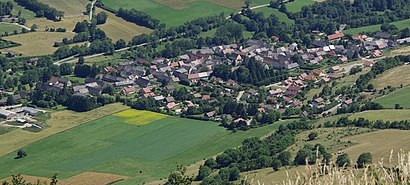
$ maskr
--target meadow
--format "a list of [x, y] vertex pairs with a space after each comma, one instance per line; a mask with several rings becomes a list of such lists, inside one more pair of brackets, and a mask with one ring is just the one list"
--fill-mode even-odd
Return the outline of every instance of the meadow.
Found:
[[85, 11], [88, 3], [91, 3], [91, 1], [87, 0], [39, 0], [39, 2], [46, 4], [57, 9], [58, 10], [63, 11], [65, 12], [64, 16], [66, 17], [70, 17], [82, 15]]
[[15, 1], [9, 0], [0, 0], [0, 1], [4, 2], [9, 1], [13, 3], [13, 9], [12, 14], [14, 15], [18, 15], [19, 10], [21, 13], [21, 17], [27, 20], [30, 20], [35, 18], [35, 13], [29, 10], [28, 10], [14, 2]]
[[266, 18], [267, 17], [268, 17], [273, 14], [279, 18], [279, 20], [280, 20], [288, 24], [294, 24], [294, 20], [289, 19], [286, 14], [285, 14], [281, 12], [277, 9], [272, 8], [268, 7], [264, 7], [262, 8], [256, 9], [255, 12], [262, 12]]
[[47, 27], [48, 28], [53, 28], [55, 29], [60, 28], [64, 28], [68, 31], [66, 32], [72, 32], [74, 29], [77, 22], [81, 22], [85, 20], [88, 20], [89, 17], [87, 16], [77, 16], [73, 17], [65, 17], [60, 21], [55, 21], [49, 20], [45, 18], [38, 18], [27, 21], [26, 25], [29, 27], [30, 27], [35, 24], [36, 24], [38, 28], [37, 31], [45, 31]]
[[134, 36], [146, 33], [150, 33], [153, 31], [150, 29], [145, 27], [139, 26], [130, 22], [128, 22], [124, 20], [110, 12], [97, 8], [96, 9], [96, 13], [98, 13], [102, 11], [105, 11], [108, 15], [107, 22], [103, 24], [98, 26], [101, 29], [106, 33], [108, 37], [112, 39], [114, 42], [120, 39], [122, 39], [126, 41], [127, 42], [131, 40]]
[[[0, 165], [9, 171], [0, 171], [0, 178], [4, 178], [17, 171], [28, 175], [48, 177], [55, 172], [59, 173], [60, 178], [65, 179], [86, 172], [95, 172], [122, 175], [130, 178], [118, 184], [138, 184], [166, 177], [178, 164], [189, 165], [208, 157], [215, 155], [229, 148], [239, 146], [244, 139], [250, 137], [259, 137], [267, 135], [279, 125], [276, 124], [243, 132], [233, 133], [224, 129], [214, 122], [200, 121], [162, 115], [159, 117], [156, 113], [127, 110], [122, 112], [93, 121], [51, 136], [24, 147], [24, 150], [28, 153], [28, 157], [18, 160], [14, 160], [15, 153], [10, 153], [0, 158]], [[146, 120], [144, 116], [157, 119], [149, 123], [140, 124], [139, 120]]]
[[9, 51], [29, 56], [33, 56], [46, 55], [51, 54], [59, 48], [53, 47], [55, 41], [61, 41], [65, 38], [70, 38], [74, 37], [74, 33], [67, 32], [63, 33], [55, 32], [30, 32], [30, 33], [14, 35], [13, 36], [3, 37], [3, 39], [12, 41], [21, 44], [21, 46], [14, 47], [1, 50], [0, 51]]
[[286, 9], [290, 12], [295, 13], [301, 11], [302, 7], [305, 6], [311, 5], [315, 3], [316, 2], [321, 2], [317, 0], [316, 1], [314, 0], [295, 0], [295, 1], [287, 3], [286, 5]]
[[404, 65], [402, 66], [396, 67], [392, 69], [385, 71], [383, 74], [379, 75], [374, 79], [370, 82], [373, 84], [376, 89], [380, 89], [384, 88], [388, 86], [396, 87], [400, 87], [401, 85], [406, 86], [410, 85], [410, 74], [409, 76], [410, 65]]
[[374, 100], [374, 102], [379, 103], [385, 108], [395, 108], [395, 104], [399, 104], [401, 107], [405, 108], [410, 109], [410, 87], [404, 87], [386, 95], [378, 98]]
[[21, 28], [20, 27], [15, 25], [9, 24], [0, 23], [0, 34], [2, 34], [6, 32], [9, 33], [13, 33], [16, 29], [19, 32], [21, 32]]
[[[380, 31], [381, 24], [376, 24], [378, 25], [373, 25], [361, 27], [344, 30], [344, 33], [354, 35], [361, 33], [369, 32]], [[389, 23], [390, 24], [392, 24], [398, 27], [399, 29], [399, 30], [407, 28], [410, 28], [410, 19], [405, 19], [407, 20], [403, 20]]]
[[360, 112], [349, 116], [349, 119], [356, 119], [361, 117], [374, 121], [378, 120], [391, 121], [395, 121], [410, 120], [410, 111], [409, 109], [395, 110], [387, 109], [389, 110], [377, 110]]

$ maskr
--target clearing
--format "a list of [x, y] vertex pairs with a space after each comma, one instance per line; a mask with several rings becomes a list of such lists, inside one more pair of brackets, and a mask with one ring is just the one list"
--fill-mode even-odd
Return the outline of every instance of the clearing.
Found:
[[410, 87], [403, 87], [405, 88], [398, 89], [393, 92], [381, 97], [375, 99], [374, 102], [379, 103], [385, 108], [395, 108], [395, 104], [400, 104], [401, 107], [410, 109]]
[[12, 41], [21, 44], [21, 46], [14, 47], [1, 50], [2, 51], [9, 51], [29, 56], [35, 56], [46, 55], [51, 54], [59, 48], [53, 47], [55, 41], [62, 41], [62, 39], [67, 38], [71, 39], [75, 34], [68, 32], [63, 33], [55, 32], [30, 32], [30, 33], [14, 35], [13, 36], [3, 37], [3, 39]]
[[384, 74], [379, 75], [374, 79], [371, 82], [377, 90], [378, 89], [382, 89], [388, 86], [396, 87], [400, 87], [401, 85], [406, 86], [410, 85], [410, 75], [408, 75], [410, 70], [410, 65], [402, 65], [404, 66], [399, 66], [389, 70], [388, 70], [382, 73]]
[[[0, 171], [0, 178], [8, 177], [14, 172], [18, 171], [24, 174], [44, 177], [48, 177], [55, 172], [59, 173], [60, 178], [65, 179], [89, 171], [127, 176], [132, 178], [120, 182], [120, 184], [138, 184], [166, 177], [170, 171], [174, 170], [177, 164], [189, 165], [208, 157], [215, 155], [229, 148], [239, 146], [244, 139], [250, 137], [260, 137], [270, 133], [281, 123], [278, 123], [244, 132], [233, 133], [224, 129], [214, 122], [200, 121], [169, 116], [146, 125], [128, 124], [127, 118], [111, 115], [51, 136], [24, 147], [28, 156], [20, 160], [13, 159], [16, 153], [10, 153], [0, 158], [0, 165], [9, 171]], [[131, 115], [129, 111], [118, 115]]]
[[131, 41], [134, 36], [139, 35], [146, 33], [147, 34], [152, 32], [152, 30], [148, 28], [136, 25], [136, 24], [129, 22], [126, 21], [119, 17], [118, 17], [110, 12], [103, 10], [99, 8], [96, 8], [96, 13], [98, 13], [102, 11], [105, 11], [108, 15], [107, 21], [103, 24], [97, 26], [101, 29], [106, 33], [108, 37], [112, 39], [113, 41], [114, 42], [120, 39], [122, 39], [126, 41], [127, 42]]
[[[51, 113], [51, 119], [47, 120], [47, 124], [49, 127], [44, 130], [40, 132], [30, 132], [19, 129], [11, 131], [7, 133], [0, 135], [0, 157], [26, 146], [39, 140], [74, 127], [103, 117], [129, 108], [119, 103], [117, 103], [104, 106], [85, 113], [79, 113], [67, 110], [56, 112]], [[48, 177], [49, 175], [45, 176]]]

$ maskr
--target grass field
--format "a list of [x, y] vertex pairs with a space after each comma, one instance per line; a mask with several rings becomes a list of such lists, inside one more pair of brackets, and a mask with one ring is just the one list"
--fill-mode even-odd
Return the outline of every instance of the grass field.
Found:
[[[129, 108], [120, 104], [110, 104], [103, 107], [87, 112], [83, 113], [79, 113], [67, 110], [58, 112], [51, 113], [51, 118], [47, 122], [48, 128], [40, 132], [29, 132], [18, 129], [9, 132], [4, 134], [0, 135], [0, 156], [3, 156], [9, 153], [26, 146], [39, 140], [74, 127], [85, 123], [91, 121], [101, 118], [105, 116], [113, 114]], [[49, 175], [44, 176], [49, 178]]]
[[65, 12], [64, 16], [67, 17], [77, 16], [82, 15], [82, 13], [86, 10], [86, 6], [89, 2], [90, 3], [92, 2], [88, 0], [38, 0], [41, 2], [57, 9], [58, 10], [63, 11]]
[[44, 18], [38, 18], [27, 21], [26, 25], [29, 27], [30, 27], [34, 24], [36, 24], [38, 27], [37, 31], [45, 31], [46, 28], [56, 28], [54, 29], [61, 28], [66, 28], [67, 32], [72, 32], [77, 22], [81, 22], [88, 19], [88, 16], [77, 16], [73, 17], [66, 17], [61, 20], [63, 21], [56, 21], [48, 20]]
[[12, 2], [14, 6], [13, 5], [13, 9], [12, 14], [14, 15], [18, 15], [18, 12], [21, 11], [21, 17], [25, 18], [27, 20], [34, 19], [35, 17], [35, 13], [29, 10], [28, 10], [14, 2], [15, 1], [9, 0], [0, 0], [0, 1], [4, 2], [8, 1]]
[[31, 33], [15, 35], [6, 37], [4, 37], [5, 40], [9, 40], [21, 44], [21, 46], [19, 46], [2, 50], [0, 51], [11, 51], [16, 53], [20, 53], [24, 55], [31, 56], [35, 56], [51, 54], [59, 48], [52, 47], [55, 41], [60, 41], [64, 38], [72, 38], [74, 35], [74, 33], [66, 32], [67, 33], [49, 32], [31, 32]]
[[[166, 117], [142, 126], [137, 124], [128, 124], [128, 116], [134, 115], [139, 111], [128, 111], [105, 117], [54, 135], [36, 142], [23, 148], [29, 155], [21, 160], [14, 160], [15, 153], [8, 154], [0, 158], [0, 165], [9, 171], [0, 171], [0, 178], [6, 177], [17, 171], [29, 175], [44, 177], [48, 177], [55, 172], [59, 173], [60, 178], [64, 179], [89, 171], [133, 177], [125, 181], [118, 184], [137, 184], [163, 178], [179, 164], [189, 165], [208, 157], [218, 154], [228, 148], [239, 146], [244, 138], [256, 136], [260, 137], [270, 133], [273, 129], [277, 128], [278, 124], [260, 128], [245, 132], [232, 133], [219, 126], [218, 123], [193, 120], [167, 116]], [[155, 113], [145, 114], [151, 118]]]
[[302, 7], [305, 6], [311, 5], [315, 3], [315, 1], [313, 0], [295, 0], [295, 1], [287, 3], [286, 6], [286, 7], [288, 11], [293, 13], [301, 11]]
[[374, 100], [374, 102], [379, 103], [385, 108], [394, 108], [395, 106], [395, 104], [400, 104], [401, 107], [405, 108], [410, 109], [410, 87], [406, 87], [399, 89], [391, 93], [381, 97]]
[[386, 165], [388, 163], [391, 151], [393, 150], [392, 163], [393, 164], [397, 165], [397, 154], [402, 150], [406, 153], [410, 151], [410, 146], [408, 142], [410, 138], [410, 131], [396, 130], [383, 130], [354, 136], [348, 137], [342, 140], [349, 141], [357, 144], [344, 150], [343, 151], [348, 153], [351, 160], [355, 162], [360, 154], [366, 152], [371, 152], [373, 156], [373, 162], [378, 162], [383, 158]]
[[[152, 32], [152, 30], [126, 21], [122, 19], [107, 11], [105, 11], [108, 15], [108, 18], [106, 23], [98, 26], [100, 28], [106, 33], [108, 37], [115, 41], [120, 40], [118, 39], [123, 39], [127, 42], [131, 40], [134, 36], [146, 33], [148, 33]], [[104, 11], [98, 8], [96, 10], [97, 13], [103, 11]]]
[[254, 11], [258, 12], [262, 12], [266, 18], [267, 17], [268, 17], [273, 14], [279, 18], [279, 20], [280, 20], [288, 24], [294, 24], [294, 21], [288, 18], [287, 15], [281, 12], [277, 9], [275, 9], [267, 7], [264, 7], [262, 8], [257, 9]]
[[356, 119], [362, 117], [371, 120], [375, 121], [378, 120], [393, 121], [410, 120], [410, 110], [406, 109], [401, 109], [403, 110], [380, 110], [366, 111], [354, 114], [349, 117], [351, 119]]
[[406, 86], [410, 85], [410, 77], [409, 73], [410, 69], [410, 65], [406, 65], [397, 67], [394, 68], [386, 71], [382, 74], [377, 76], [375, 80], [374, 78], [371, 82], [373, 84], [376, 89], [381, 89], [388, 86], [396, 87], [400, 87], [401, 85]]
[[[353, 35], [365, 32], [369, 32], [380, 31], [381, 24], [379, 24], [375, 25], [367, 26], [355, 28], [344, 30], [344, 33]], [[401, 30], [401, 29], [410, 28], [410, 19], [405, 19], [407, 20], [403, 20], [389, 23], [390, 24], [392, 24], [396, 26]]]
[[6, 32], [9, 33], [13, 33], [16, 29], [19, 32], [21, 32], [21, 28], [18, 26], [10, 24], [4, 24], [0, 23], [0, 34], [2, 34]]

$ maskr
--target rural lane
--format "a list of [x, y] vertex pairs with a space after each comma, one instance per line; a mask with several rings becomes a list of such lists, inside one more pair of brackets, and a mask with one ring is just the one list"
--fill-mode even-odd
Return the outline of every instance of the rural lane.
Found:
[[[60, 65], [64, 63], [74, 63], [78, 61], [78, 56], [73, 56], [54, 62], [55, 65]], [[140, 47], [148, 45], [148, 43], [143, 43], [141, 44], [127, 47], [115, 50], [115, 52], [119, 52], [123, 51], [137, 47]], [[84, 59], [88, 59], [97, 57], [102, 56], [106, 53], [97, 53], [99, 54], [87, 55], [89, 56], [84, 56]], [[263, 4], [265, 5], [260, 5], [249, 8], [250, 9], [252, 10], [261, 8], [266, 7], [267, 7], [271, 4]], [[92, 18], [92, 9], [94, 5], [97, 0], [94, 0], [92, 3], [90, 15], [90, 21]], [[157, 40], [159, 41], [163, 41], [168, 39], [171, 37], [166, 37], [168, 38], [164, 38]], [[229, 16], [225, 18], [230, 20], [231, 16]], [[236, 13], [242, 14], [242, 12], [240, 11]], [[183, 35], [184, 33], [180, 34]]]
[[97, 1], [98, 0], [93, 0], [93, 2], [91, 4], [91, 8], [89, 14], [89, 21], [91, 22], [93, 15], [93, 10], [94, 6]]

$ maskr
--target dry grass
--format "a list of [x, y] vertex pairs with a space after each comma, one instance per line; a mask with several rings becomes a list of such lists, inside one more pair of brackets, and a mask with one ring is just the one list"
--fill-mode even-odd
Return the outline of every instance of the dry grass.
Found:
[[87, 16], [76, 16], [74, 17], [68, 17], [64, 18], [60, 21], [56, 21], [48, 20], [44, 18], [38, 18], [30, 20], [25, 24], [29, 27], [30, 27], [34, 24], [36, 24], [38, 27], [38, 31], [45, 31], [47, 27], [48, 28], [56, 28], [54, 29], [61, 28], [66, 28], [68, 33], [73, 31], [77, 22], [81, 22], [85, 20], [88, 20], [89, 17]]
[[2, 156], [26, 146], [39, 140], [74, 127], [103, 117], [109, 115], [128, 109], [129, 108], [121, 104], [116, 103], [104, 106], [88, 112], [80, 113], [75, 112], [66, 110], [64, 111], [56, 112], [51, 114], [51, 119], [46, 122], [50, 127], [42, 131], [37, 133], [29, 132], [18, 129], [7, 133], [0, 136], [0, 156]]
[[[187, 8], [186, 4], [188, 3], [198, 1], [196, 0], [153, 0], [156, 2], [171, 8], [176, 9], [182, 9]], [[231, 0], [227, 1], [215, 0], [206, 0], [207, 2], [219, 5], [225, 7], [233, 9], [240, 9], [244, 4], [245, 3], [241, 0]]]
[[22, 44], [21, 46], [5, 49], [0, 51], [8, 51], [18, 53], [29, 56], [33, 56], [46, 55], [51, 54], [59, 48], [53, 47], [55, 41], [60, 41], [65, 38], [72, 38], [75, 34], [67, 32], [66, 33], [48, 32], [31, 32], [31, 33], [15, 35], [3, 38], [6, 40], [8, 40]]
[[401, 55], [408, 55], [410, 52], [410, 46], [405, 46], [407, 47], [403, 47], [398, 49], [392, 50], [389, 54], [390, 57]]
[[384, 72], [383, 74], [379, 75], [376, 79], [372, 80], [371, 84], [374, 84], [375, 88], [379, 89], [383, 88], [387, 86], [398, 87], [402, 84], [404, 85], [402, 86], [406, 86], [410, 85], [410, 77], [409, 73], [410, 69], [410, 65], [405, 65], [403, 66], [399, 66]]
[[395, 121], [410, 120], [410, 110], [408, 109], [397, 110], [391, 109], [393, 110], [380, 110], [366, 111], [354, 114], [349, 117], [349, 119], [356, 119], [361, 117], [364, 118], [374, 121], [378, 120], [391, 121]]
[[131, 40], [134, 36], [139, 35], [146, 33], [150, 33], [153, 31], [150, 29], [145, 27], [139, 26], [135, 24], [124, 20], [107, 11], [97, 8], [96, 11], [97, 13], [103, 11], [105, 11], [108, 15], [107, 23], [97, 26], [101, 29], [106, 33], [108, 37], [115, 41], [120, 40], [118, 39], [123, 39], [127, 42]]

